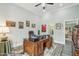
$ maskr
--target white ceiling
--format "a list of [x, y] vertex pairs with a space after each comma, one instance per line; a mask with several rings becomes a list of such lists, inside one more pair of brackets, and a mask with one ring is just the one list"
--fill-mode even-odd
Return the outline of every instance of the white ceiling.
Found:
[[[42, 8], [42, 5], [39, 5], [38, 7], [34, 7], [35, 5], [39, 3], [16, 3], [16, 5], [17, 5], [32, 12], [32, 13], [36, 14], [36, 15], [41, 16], [43, 15], [43, 8]], [[46, 12], [52, 12], [52, 11], [60, 9], [61, 8], [67, 7], [72, 5], [76, 5], [77, 3], [63, 3], [61, 4], [61, 3], [54, 3], [54, 5], [48, 5], [48, 4], [45, 4], [46, 9], [45, 10], [46, 10]], [[62, 4], [64, 4], [62, 5]], [[61, 5], [61, 6], [60, 6]]]

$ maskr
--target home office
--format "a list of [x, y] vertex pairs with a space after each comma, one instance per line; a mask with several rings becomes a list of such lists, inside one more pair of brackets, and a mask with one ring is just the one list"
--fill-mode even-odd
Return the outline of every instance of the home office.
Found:
[[[72, 54], [71, 49], [72, 51], [71, 44], [71, 40], [70, 35], [67, 35], [67, 34], [71, 34], [69, 32], [65, 32], [65, 25], [67, 25], [67, 29], [70, 25], [72, 25], [73, 24], [74, 26], [74, 21], [76, 24], [77, 25], [78, 23], [75, 22], [79, 22], [78, 21], [78, 16], [79, 4], [71, 3], [65, 3], [67, 4], [61, 3], [3, 3], [1, 4], [0, 5], [0, 55], [5, 56], [3, 55], [8, 56], [61, 56], [66, 55], [71, 56]], [[65, 33], [66, 33], [66, 35], [70, 37], [69, 38], [65, 38]], [[66, 21], [69, 23], [66, 24], [65, 20]], [[68, 31], [71, 31], [69, 30], [71, 29], [67, 30]], [[73, 22], [72, 20], [73, 18]]]

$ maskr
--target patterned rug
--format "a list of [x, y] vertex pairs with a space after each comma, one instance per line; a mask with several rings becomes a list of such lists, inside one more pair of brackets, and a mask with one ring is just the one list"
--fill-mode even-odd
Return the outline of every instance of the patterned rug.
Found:
[[[52, 47], [50, 49], [46, 48], [45, 47], [44, 54], [43, 56], [61, 56], [62, 54], [63, 49], [64, 45], [60, 44], [54, 43]], [[24, 47], [20, 46], [19, 47], [12, 49], [11, 53], [10, 53], [6, 56], [29, 56], [29, 54], [25, 53], [23, 53], [23, 48]]]

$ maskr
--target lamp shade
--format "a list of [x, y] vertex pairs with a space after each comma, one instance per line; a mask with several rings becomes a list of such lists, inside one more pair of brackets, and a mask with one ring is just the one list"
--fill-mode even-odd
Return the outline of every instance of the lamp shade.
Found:
[[0, 33], [4, 32], [3, 31], [1, 26], [0, 29]]
[[0, 27], [0, 33], [8, 33], [9, 32], [9, 28], [7, 27]]

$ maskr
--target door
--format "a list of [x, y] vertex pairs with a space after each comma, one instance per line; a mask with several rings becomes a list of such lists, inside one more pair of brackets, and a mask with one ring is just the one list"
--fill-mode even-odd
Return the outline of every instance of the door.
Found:
[[65, 21], [65, 37], [66, 39], [71, 41], [72, 37], [72, 30], [75, 25], [77, 25], [77, 20], [72, 20], [68, 21]]

